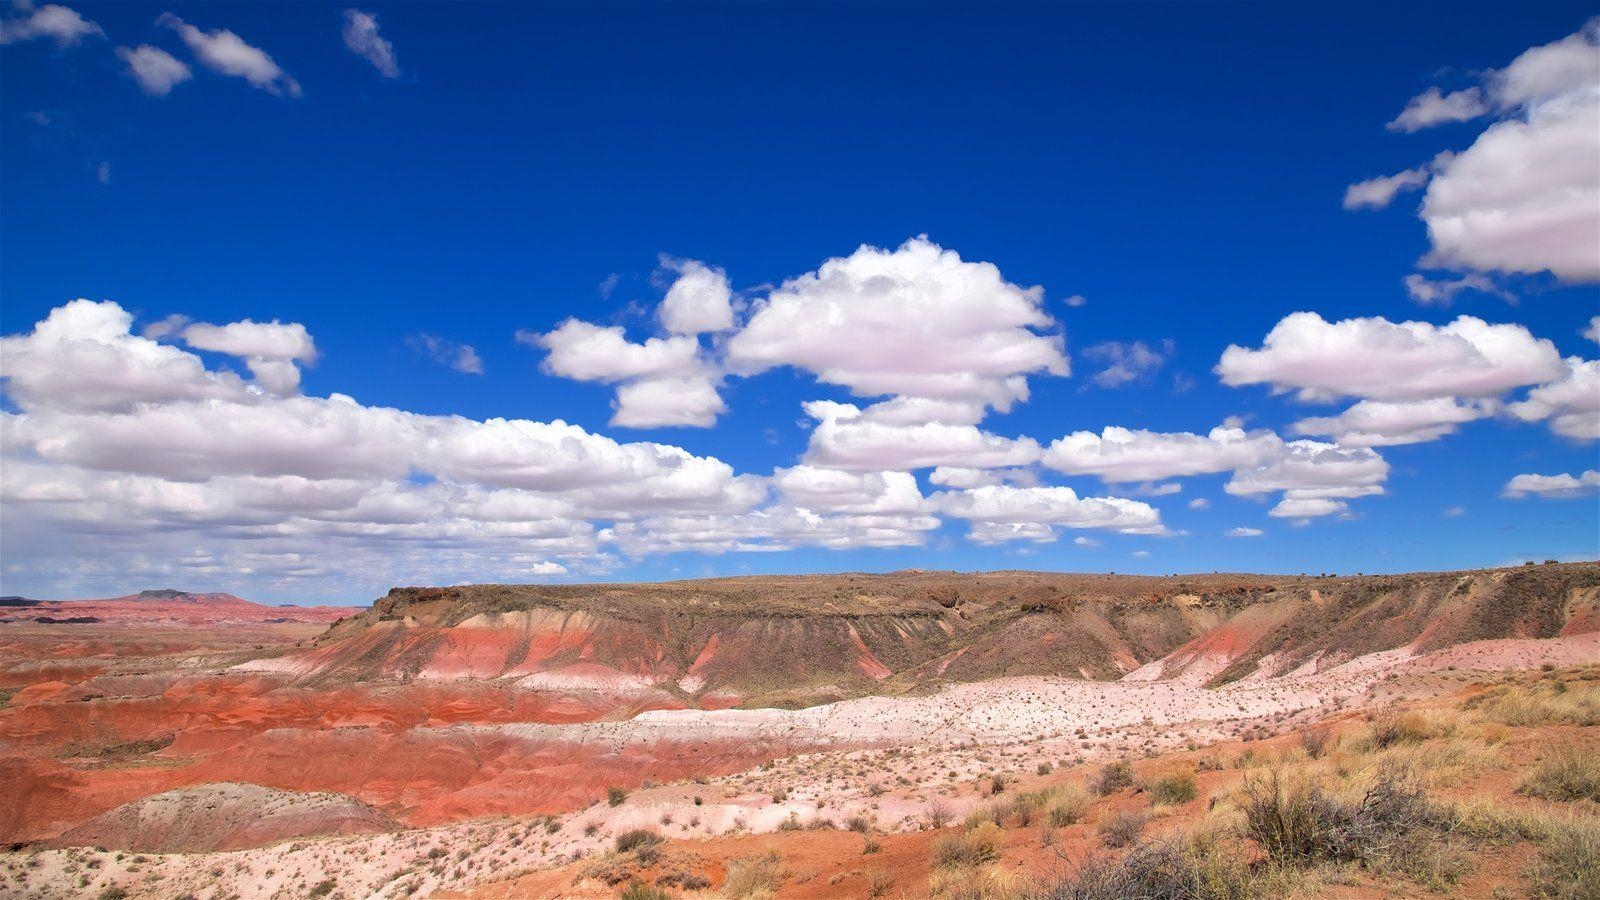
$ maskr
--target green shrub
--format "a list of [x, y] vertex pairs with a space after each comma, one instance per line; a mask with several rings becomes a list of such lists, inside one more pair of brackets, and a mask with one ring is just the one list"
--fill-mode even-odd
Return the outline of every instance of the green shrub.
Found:
[[606, 789], [606, 795], [608, 804], [613, 807], [621, 805], [626, 799], [628, 795], [627, 790], [619, 786], [611, 786]]

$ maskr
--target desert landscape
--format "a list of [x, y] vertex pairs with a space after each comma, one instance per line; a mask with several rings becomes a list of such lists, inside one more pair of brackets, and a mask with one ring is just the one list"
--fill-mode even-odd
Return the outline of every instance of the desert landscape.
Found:
[[0, 0], [0, 900], [1391, 900], [1600, 900], [1600, 9], [1594, 0], [1440, 3], [821, 2]]
[[8, 597], [0, 625], [0, 787], [11, 800], [0, 819], [2, 892], [17, 897], [1107, 897], [1388, 896], [1443, 891], [1469, 896], [1591, 897], [1600, 780], [1600, 564], [1550, 564], [1497, 570], [1346, 577], [1207, 575], [1161, 577], [938, 572], [738, 578], [647, 584], [398, 588], [366, 608], [259, 606], [229, 595], [150, 591], [115, 599], [47, 602]]

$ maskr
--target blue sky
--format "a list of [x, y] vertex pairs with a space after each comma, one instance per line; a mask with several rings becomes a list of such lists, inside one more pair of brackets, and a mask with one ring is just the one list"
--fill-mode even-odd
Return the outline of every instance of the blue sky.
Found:
[[[277, 600], [366, 598], [411, 581], [658, 578], [758, 572], [1026, 568], [1096, 571], [1396, 571], [1477, 566], [1600, 553], [1587, 382], [1574, 381], [1577, 425], [1557, 434], [1557, 412], [1506, 409], [1562, 378], [1556, 358], [1597, 356], [1586, 330], [1600, 303], [1584, 254], [1600, 162], [1568, 172], [1578, 222], [1548, 210], [1543, 182], [1510, 199], [1472, 195], [1476, 163], [1512, 194], [1487, 140], [1520, 127], [1571, 159], [1552, 116], [1588, 116], [1597, 89], [1582, 61], [1589, 4], [1375, 5], [366, 5], [391, 56], [347, 47], [348, 7], [329, 4], [68, 4], [85, 25], [64, 31], [22, 6], [6, 11], [0, 77], [0, 330], [9, 340], [3, 591], [39, 596], [102, 594], [169, 584]], [[1055, 469], [1039, 458], [989, 478], [1020, 492], [1056, 487], [1148, 505], [1162, 530], [1091, 524], [1059, 493], [985, 498], [1028, 506], [1016, 540], [974, 542], [955, 487], [931, 482], [933, 465], [909, 470], [932, 527], [897, 525], [906, 546], [880, 547], [853, 522], [834, 540], [759, 537], [691, 546], [644, 521], [677, 510], [645, 482], [622, 504], [572, 499], [570, 484], [467, 476], [457, 460], [339, 473], [342, 501], [313, 510], [239, 497], [233, 478], [324, 479], [328, 454], [362, 457], [373, 430], [304, 462], [187, 463], [206, 439], [252, 443], [248, 431], [128, 446], [122, 426], [147, 436], [161, 426], [142, 398], [85, 401], [137, 375], [75, 384], [36, 341], [35, 324], [74, 298], [113, 302], [133, 320], [111, 351], [142, 360], [139, 340], [251, 383], [247, 356], [178, 328], [141, 338], [147, 326], [178, 314], [193, 323], [301, 323], [316, 349], [296, 360], [300, 382], [281, 391], [430, 416], [565, 422], [618, 442], [660, 442], [762, 482], [720, 492], [716, 513], [743, 523], [775, 503], [819, 516], [863, 514], [799, 503], [770, 482], [775, 471], [818, 460], [807, 401], [868, 404], [908, 392], [822, 382], [802, 347], [764, 372], [744, 375], [726, 351], [778, 286], [869, 244], [890, 254], [918, 235], [1022, 290], [1036, 285], [1036, 351], [1058, 336], [1071, 376], [1025, 369], [1029, 397], [962, 427], [1039, 443], [1110, 426], [1203, 436], [1219, 425], [1357, 450], [1361, 440], [1295, 433], [1294, 424], [1366, 401], [1480, 404], [1452, 434], [1367, 449], [1388, 464], [1377, 493], [1315, 498], [1336, 512], [1273, 516], [1285, 494], [1228, 492], [1239, 468], [1110, 483], [1075, 462]], [[1273, 377], [1231, 387], [1215, 369], [1229, 344], [1255, 351], [1286, 315], [1448, 325], [1462, 315], [1526, 329], [1524, 376], [1502, 388], [1393, 395], [1379, 377], [1323, 403], [1296, 399], [1306, 371], [1289, 350], [1264, 360]], [[537, 340], [569, 318], [622, 329], [629, 343], [669, 339], [656, 310], [684, 264], [699, 260], [731, 287], [735, 326], [691, 337], [724, 408], [710, 428], [613, 425], [615, 383], [562, 378]], [[443, 545], [422, 535], [436, 513], [353, 514], [376, 491], [405, 506], [441, 484], [518, 492], [563, 539], [466, 530]], [[1419, 210], [1425, 202], [1473, 224], [1475, 204], [1508, 204], [1531, 223], [1517, 236], [1468, 234], [1442, 254]], [[1407, 131], [1385, 125], [1431, 88], [1481, 99], [1481, 114]], [[119, 47], [158, 49], [189, 73], [161, 96], [133, 76]], [[1344, 209], [1349, 185], [1412, 170], [1417, 182], [1376, 209]], [[1359, 333], [1345, 360], [1351, 385], [1384, 368], [1382, 337]], [[1577, 69], [1518, 56], [1574, 36]], [[223, 28], [266, 55], [206, 56]], [[1407, 275], [1454, 293], [1448, 306], [1408, 295]], [[1506, 484], [1524, 474], [1574, 478], [1510, 496]], [[895, 341], [854, 330], [864, 364]], [[1123, 383], [1099, 375], [1119, 356], [1138, 360]], [[961, 354], [959, 327], [921, 362]], [[607, 534], [619, 520], [637, 525], [632, 542]], [[453, 368], [470, 345], [483, 372]], [[850, 477], [900, 470], [846, 465]]]

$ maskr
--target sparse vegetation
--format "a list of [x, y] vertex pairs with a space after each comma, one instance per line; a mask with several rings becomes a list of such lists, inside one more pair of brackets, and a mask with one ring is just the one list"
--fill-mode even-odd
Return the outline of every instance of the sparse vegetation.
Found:
[[1178, 805], [1193, 801], [1199, 792], [1195, 772], [1185, 769], [1168, 773], [1150, 781], [1146, 789], [1153, 803], [1160, 805]]
[[1600, 756], [1567, 744], [1558, 748], [1542, 757], [1517, 787], [1519, 793], [1548, 800], [1565, 802], [1587, 800], [1600, 803]]
[[1127, 761], [1119, 760], [1103, 765], [1094, 780], [1092, 786], [1095, 793], [1104, 796], [1132, 786], [1134, 782], [1134, 777], [1131, 765]]
[[723, 887], [723, 894], [731, 900], [758, 900], [774, 896], [786, 877], [781, 857], [773, 850], [764, 854], [744, 857], [733, 860], [727, 865], [727, 874]]
[[1101, 843], [1108, 848], [1119, 848], [1131, 846], [1143, 830], [1149, 819], [1148, 813], [1138, 809], [1121, 809], [1113, 811], [1102, 820], [1097, 830]]

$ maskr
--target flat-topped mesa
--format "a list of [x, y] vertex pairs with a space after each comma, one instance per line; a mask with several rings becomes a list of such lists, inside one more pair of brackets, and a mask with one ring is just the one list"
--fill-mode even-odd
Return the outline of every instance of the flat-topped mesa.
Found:
[[1012, 572], [966, 574], [943, 572], [725, 578], [649, 584], [495, 585], [396, 588], [366, 611], [329, 629], [310, 650], [249, 665], [317, 681], [481, 680], [593, 700], [597, 708], [807, 704], [870, 693], [889, 693], [1010, 675], [1049, 675], [1091, 679], [1174, 678], [1210, 683], [1335, 664], [1366, 653], [1405, 647], [1428, 650], [1491, 637], [1545, 637], [1599, 630], [1600, 564], [1585, 563], [1443, 573], [1340, 577], [1216, 574], [1161, 577]]

